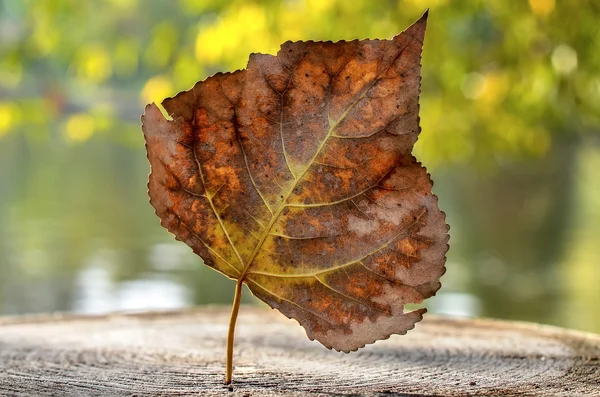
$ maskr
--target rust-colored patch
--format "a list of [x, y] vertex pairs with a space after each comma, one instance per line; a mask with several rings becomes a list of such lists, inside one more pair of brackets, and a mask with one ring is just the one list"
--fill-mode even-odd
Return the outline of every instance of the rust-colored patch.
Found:
[[286, 42], [276, 56], [252, 54], [246, 70], [211, 76], [191, 89], [163, 102], [173, 121], [165, 120], [154, 104], [148, 105], [142, 121], [151, 172], [149, 183], [151, 202], [164, 227], [192, 247], [205, 263], [231, 278], [245, 282], [256, 296], [301, 324], [310, 337], [335, 350], [350, 351], [394, 333], [403, 334], [421, 319], [424, 309], [404, 314], [405, 303], [419, 303], [437, 291], [444, 268], [448, 237], [444, 214], [439, 210], [428, 173], [410, 153], [419, 133], [418, 108], [421, 51], [427, 15], [391, 40], [356, 40], [349, 42]]

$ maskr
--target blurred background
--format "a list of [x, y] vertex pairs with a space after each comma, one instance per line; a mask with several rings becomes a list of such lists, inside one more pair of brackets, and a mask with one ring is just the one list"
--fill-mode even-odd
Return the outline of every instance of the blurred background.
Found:
[[[600, 333], [600, 23], [600, 2], [592, 0], [455, 1], [451, 0], [349, 1], [319, 0], [256, 1], [190, 0], [154, 1], [130, 0], [0, 0], [0, 316], [61, 310], [96, 314], [114, 310], [138, 310], [231, 302], [234, 283], [202, 265], [189, 248], [160, 227], [146, 196], [148, 168], [139, 118], [146, 103], [169, 97], [214, 73], [244, 68], [250, 52], [274, 53], [285, 40], [335, 40], [361, 38], [392, 38], [430, 8], [423, 60], [421, 110], [422, 134], [414, 150], [436, 180], [435, 191], [451, 226], [451, 246], [442, 290], [427, 304], [432, 312], [535, 321]], [[254, 302], [248, 292], [245, 302]]]

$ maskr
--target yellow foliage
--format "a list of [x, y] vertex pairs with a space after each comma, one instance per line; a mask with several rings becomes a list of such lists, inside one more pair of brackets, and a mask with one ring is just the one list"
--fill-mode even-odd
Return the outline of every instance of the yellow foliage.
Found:
[[448, 105], [444, 98], [436, 97], [421, 97], [420, 102], [420, 121], [422, 132], [415, 146], [415, 153], [426, 164], [428, 169], [435, 170], [440, 164], [449, 163], [468, 163], [474, 154], [475, 146], [469, 126], [474, 123], [473, 114], [466, 105], [463, 112], [446, 112]]
[[501, 72], [491, 72], [484, 74], [473, 72], [465, 76], [462, 81], [461, 88], [465, 97], [469, 99], [476, 99], [485, 106], [494, 106], [505, 98], [509, 85], [508, 77]]
[[258, 5], [250, 3], [251, 4], [241, 4], [238, 8], [232, 7], [220, 18], [216, 19], [214, 23], [200, 30], [196, 38], [195, 54], [198, 60], [203, 63], [213, 64], [220, 63], [228, 63], [233, 67], [240, 68], [245, 66], [245, 59], [248, 52], [274, 53], [278, 47], [273, 44], [273, 39], [267, 24], [267, 19], [264, 9]]
[[497, 108], [494, 115], [494, 120], [496, 121], [493, 125], [486, 120], [482, 121], [489, 126], [489, 133], [493, 138], [489, 140], [494, 152], [511, 154], [524, 153], [529, 155], [540, 156], [546, 153], [550, 147], [551, 141], [549, 133], [541, 127], [532, 127], [513, 114], [507, 112], [503, 109]]
[[410, 7], [415, 10], [421, 10], [423, 11], [428, 8], [433, 9], [446, 5], [450, 0], [400, 0], [398, 6], [400, 8]]
[[464, 76], [461, 83], [461, 89], [465, 98], [472, 99], [478, 99], [482, 94], [484, 90], [485, 84], [485, 77], [481, 74], [476, 72], [472, 72]]
[[302, 40], [304, 31], [302, 23], [298, 21], [306, 21], [307, 17], [306, 8], [297, 3], [291, 3], [282, 8], [278, 17], [279, 25], [279, 33], [282, 40], [281, 41], [286, 40], [295, 41]]
[[93, 117], [89, 115], [84, 113], [79, 113], [81, 114], [76, 114], [69, 117], [65, 125], [65, 139], [70, 143], [81, 143], [86, 141], [90, 139], [94, 132], [94, 122]]
[[533, 13], [540, 16], [545, 16], [549, 14], [554, 10], [555, 6], [555, 0], [529, 0], [529, 5]]
[[503, 101], [510, 87], [510, 83], [507, 76], [499, 72], [492, 72], [485, 75], [483, 87], [480, 100], [489, 105], [493, 106]]
[[162, 75], [158, 75], [151, 78], [146, 82], [141, 92], [141, 102], [145, 104], [154, 102], [158, 103], [162, 102], [163, 99], [174, 95], [174, 90], [173, 85], [169, 79]]
[[306, 3], [307, 8], [311, 10], [311, 12], [315, 14], [319, 14], [325, 12], [326, 12], [334, 6], [335, 2], [334, 0], [307, 0]]
[[518, 95], [521, 102], [526, 105], [534, 105], [547, 100], [552, 93], [554, 86], [554, 76], [550, 68], [548, 68], [547, 64], [540, 64], [530, 66], [528, 75], [524, 76], [511, 87], [511, 91]]
[[9, 102], [0, 102], [0, 137], [7, 134], [19, 123], [20, 119], [20, 112], [18, 108], [13, 104]]
[[108, 79], [112, 73], [112, 64], [110, 56], [105, 47], [99, 44], [96, 44], [83, 47], [77, 52], [74, 65], [76, 73], [78, 77], [93, 83], [99, 83]]
[[202, 69], [196, 59], [186, 53], [181, 53], [174, 63], [172, 75], [175, 87], [179, 90], [190, 88], [200, 77], [202, 73]]

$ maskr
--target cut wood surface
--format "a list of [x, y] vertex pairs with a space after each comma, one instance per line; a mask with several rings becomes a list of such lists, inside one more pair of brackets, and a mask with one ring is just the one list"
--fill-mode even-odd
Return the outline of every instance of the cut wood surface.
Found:
[[452, 319], [429, 315], [405, 336], [392, 336], [351, 354], [337, 353], [307, 339], [302, 328], [295, 322], [267, 309], [242, 306], [236, 337], [234, 380], [231, 391], [224, 383], [225, 349], [229, 308], [208, 308], [182, 311], [98, 316], [56, 315], [19, 317], [0, 319], [0, 396], [152, 396], [156, 395], [175, 396], [285, 396], [590, 396], [600, 396], [600, 336], [533, 324], [490, 320]]

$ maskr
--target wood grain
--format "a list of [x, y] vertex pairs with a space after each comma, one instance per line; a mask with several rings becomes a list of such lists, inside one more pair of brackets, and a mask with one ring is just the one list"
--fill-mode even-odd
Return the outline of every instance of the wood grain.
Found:
[[236, 363], [233, 391], [224, 386], [224, 362], [229, 308], [205, 308], [186, 311], [99, 316], [51, 315], [0, 319], [0, 395], [5, 396], [192, 396], [459, 396], [600, 396], [600, 336], [533, 324], [487, 320], [451, 319], [429, 315], [404, 337], [394, 336], [351, 354], [337, 353], [307, 339], [301, 327], [277, 313], [262, 308], [242, 307], [236, 341]]

